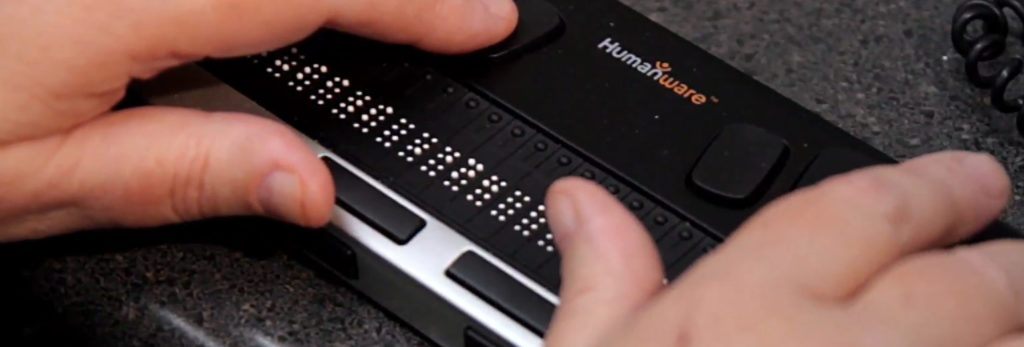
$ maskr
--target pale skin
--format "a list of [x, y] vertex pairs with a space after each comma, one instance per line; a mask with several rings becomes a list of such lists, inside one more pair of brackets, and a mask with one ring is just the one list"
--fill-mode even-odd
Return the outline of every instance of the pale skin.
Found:
[[[327, 171], [294, 132], [274, 122], [244, 114], [211, 114], [189, 109], [150, 107], [110, 113], [127, 83], [203, 57], [227, 57], [261, 52], [295, 42], [321, 26], [445, 54], [465, 53], [499, 41], [512, 31], [518, 14], [510, 0], [190, 0], [168, 1], [100, 0], [8, 0], [0, 8], [0, 147], [0, 243], [36, 239], [93, 228], [156, 226], [221, 216], [262, 215], [309, 227], [326, 225], [333, 207], [331, 181]], [[1024, 347], [1024, 244], [1011, 240], [947, 249], [994, 220], [1007, 203], [1011, 184], [1001, 165], [988, 155], [945, 151], [895, 165], [868, 168], [834, 178], [778, 199], [750, 219], [725, 243], [670, 285], [664, 286], [655, 245], [634, 217], [601, 188], [580, 179], [561, 179], [548, 191], [549, 218], [563, 259], [562, 301], [546, 339], [549, 346], [943, 346]]]

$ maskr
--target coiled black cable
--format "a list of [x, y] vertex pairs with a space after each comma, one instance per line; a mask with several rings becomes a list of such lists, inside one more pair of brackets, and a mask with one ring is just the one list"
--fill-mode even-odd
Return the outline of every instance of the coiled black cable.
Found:
[[[1024, 71], [1024, 57], [1015, 56], [991, 74], [983, 74], [980, 70], [981, 63], [996, 60], [1007, 50], [1007, 42], [1010, 37], [1010, 23], [1004, 10], [1010, 10], [1019, 20], [1024, 19], [1024, 2], [1020, 0], [968, 0], [958, 7], [953, 18], [952, 39], [954, 48], [965, 60], [965, 72], [970, 82], [981, 89], [991, 89], [991, 103], [996, 110], [1005, 113], [1017, 113], [1016, 126], [1019, 135], [1024, 137], [1024, 96], [1008, 100], [1005, 94], [1010, 83]], [[968, 27], [977, 20], [981, 23], [981, 32], [973, 37], [969, 36]]]

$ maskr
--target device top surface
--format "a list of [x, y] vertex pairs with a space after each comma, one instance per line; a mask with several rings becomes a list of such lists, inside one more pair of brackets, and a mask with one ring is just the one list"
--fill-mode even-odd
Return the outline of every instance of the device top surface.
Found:
[[[628, 0], [624, 1], [810, 109], [900, 159], [948, 148], [993, 152], [1009, 169], [1016, 183], [1024, 178], [1016, 163], [1024, 162], [1024, 146], [1015, 139], [1012, 120], [999, 117], [977, 101], [985, 96], [965, 83], [948, 41], [948, 18], [957, 2], [906, 0], [875, 6], [854, 1], [736, 0], [690, 3], [654, 0]], [[319, 281], [286, 259], [253, 260], [218, 247], [187, 245], [135, 249], [146, 242], [124, 246], [127, 252], [115, 254], [101, 252], [109, 247], [108, 240], [89, 238], [51, 249], [40, 263], [21, 258], [0, 262], [8, 293], [2, 298], [14, 308], [0, 313], [1, 319], [29, 327], [29, 341], [46, 341], [51, 332], [80, 333], [101, 344], [190, 345], [173, 325], [145, 307], [164, 307], [225, 344], [253, 344], [253, 336], [272, 337], [275, 342], [288, 345], [322, 344], [326, 341], [356, 345], [422, 346], [423, 342], [357, 296]], [[172, 234], [245, 231], [242, 223], [185, 225], [172, 229]], [[1013, 200], [1007, 220], [1017, 227], [1022, 225], [1020, 202]], [[62, 314], [48, 313], [51, 307], [62, 307]], [[26, 252], [1, 252], [5, 257]], [[348, 317], [342, 325], [337, 317]]]

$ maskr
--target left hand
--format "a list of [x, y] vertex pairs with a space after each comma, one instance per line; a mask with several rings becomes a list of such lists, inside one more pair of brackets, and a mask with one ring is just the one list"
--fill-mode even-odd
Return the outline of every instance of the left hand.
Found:
[[0, 104], [0, 242], [38, 238], [88, 228], [111, 227], [145, 227], [221, 216], [264, 215], [306, 226], [327, 224], [333, 205], [333, 187], [328, 171], [294, 132], [282, 125], [259, 117], [237, 114], [211, 114], [189, 109], [146, 107], [110, 113], [132, 79], [147, 79], [169, 68], [207, 57], [241, 56], [275, 49], [297, 41], [323, 26], [384, 41], [407, 44], [436, 53], [463, 53], [498, 42], [512, 31], [518, 18], [512, 0], [195, 0], [161, 1], [106, 0], [5, 0], [0, 5]]

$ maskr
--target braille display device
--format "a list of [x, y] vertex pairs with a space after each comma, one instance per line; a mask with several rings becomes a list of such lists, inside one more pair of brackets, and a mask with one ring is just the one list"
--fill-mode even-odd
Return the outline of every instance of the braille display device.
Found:
[[[766, 203], [782, 195], [833, 175], [873, 164], [892, 163], [893, 159], [615, 0], [518, 0], [521, 21], [514, 34], [500, 44], [467, 55], [441, 56], [325, 30], [281, 50], [232, 59], [202, 61], [188, 73], [217, 82], [185, 93], [191, 95], [218, 88], [230, 90], [240, 109], [279, 119], [305, 136], [335, 177], [337, 207], [331, 226], [295, 242], [312, 259], [436, 344], [447, 346], [540, 346], [559, 300], [560, 258], [546, 220], [545, 191], [558, 178], [574, 175], [600, 183], [647, 227], [664, 263], [666, 281], [671, 281], [729, 237], [731, 232]], [[222, 97], [206, 105], [139, 87], [138, 92], [151, 103], [217, 107], [229, 102]], [[977, 238], [1016, 237], [1015, 231], [998, 221]]]

